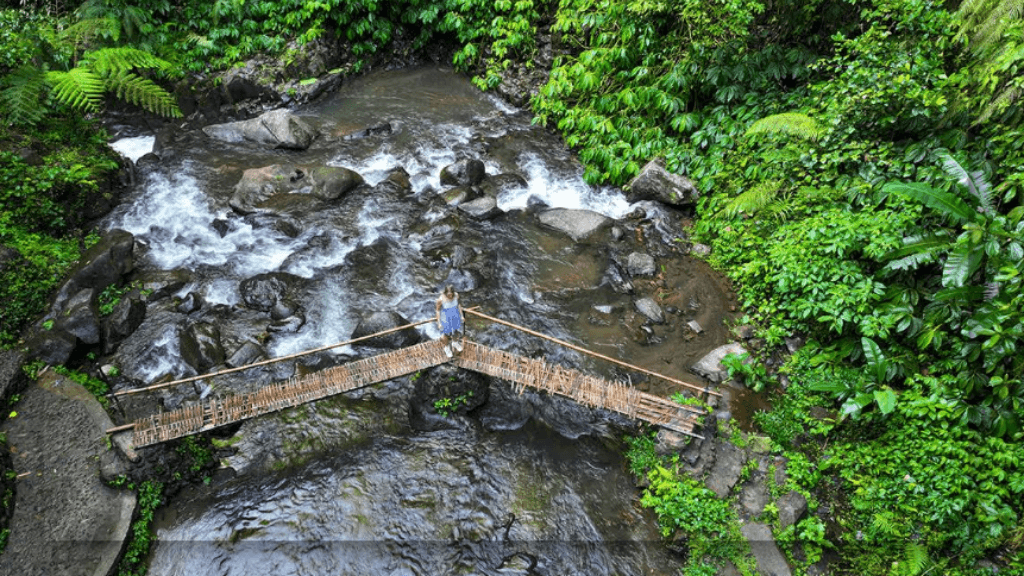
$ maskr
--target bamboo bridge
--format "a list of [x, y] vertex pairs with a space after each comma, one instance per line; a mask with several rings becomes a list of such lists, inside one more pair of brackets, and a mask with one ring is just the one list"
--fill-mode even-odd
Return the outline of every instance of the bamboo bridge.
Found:
[[[464, 350], [450, 359], [443, 351], [440, 341], [431, 341], [395, 350], [271, 384], [253, 392], [203, 400], [192, 405], [142, 418], [130, 424], [109, 429], [108, 433], [132, 431], [132, 446], [139, 448], [191, 435], [407, 375], [446, 363], [508, 381], [521, 393], [526, 387], [568, 398], [586, 406], [608, 410], [688, 435], [699, 437], [694, 431], [700, 412], [692, 407], [681, 405], [671, 400], [640, 391], [629, 385], [590, 375], [539, 359], [528, 358], [463, 339]], [[367, 340], [434, 321], [432, 318], [337, 344], [205, 375], [193, 377], [148, 387], [117, 392], [112, 397], [141, 393], [256, 367]], [[588, 350], [467, 308], [464, 312], [549, 340], [592, 356], [708, 394], [719, 395], [695, 384], [674, 379]]]

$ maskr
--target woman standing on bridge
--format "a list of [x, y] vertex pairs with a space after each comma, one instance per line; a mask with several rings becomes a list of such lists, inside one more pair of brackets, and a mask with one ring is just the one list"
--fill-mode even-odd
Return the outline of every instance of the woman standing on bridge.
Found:
[[449, 358], [453, 356], [452, 347], [459, 353], [463, 348], [461, 342], [454, 340], [455, 333], [463, 330], [464, 318], [458, 295], [451, 284], [447, 284], [437, 300], [436, 307], [438, 326], [442, 332], [442, 341], [444, 352]]

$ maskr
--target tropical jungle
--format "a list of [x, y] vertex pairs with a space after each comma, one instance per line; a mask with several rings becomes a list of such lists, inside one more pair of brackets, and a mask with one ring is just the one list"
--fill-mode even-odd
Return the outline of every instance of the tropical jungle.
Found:
[[[739, 298], [740, 324], [752, 326], [763, 347], [731, 362], [731, 376], [768, 395], [773, 407], [754, 418], [775, 453], [789, 461], [786, 489], [804, 493], [812, 510], [827, 506], [836, 521], [827, 526], [813, 515], [774, 536], [805, 553], [789, 559], [801, 574], [826, 555], [832, 575], [1024, 574], [1024, 99], [1024, 3], [1019, 0], [271, 0], [22, 0], [0, 3], [0, 345], [14, 349], [70, 266], [96, 241], [89, 214], [107, 202], [122, 166], [98, 120], [110, 108], [172, 118], [183, 117], [173, 87], [257, 58], [287, 63], [309, 42], [328, 41], [346, 45], [348, 64], [335, 72], [349, 77], [440, 45], [453, 67], [483, 91], [503, 92], [514, 79], [539, 78], [522, 97], [536, 124], [557, 133], [585, 166], [586, 181], [624, 187], [652, 159], [692, 181], [701, 197], [692, 216], [691, 238], [711, 247], [708, 263], [728, 277]], [[678, 461], [654, 453], [647, 436], [627, 441], [633, 472], [649, 478], [641, 503], [655, 511], [666, 536], [678, 530], [691, 534], [686, 574], [716, 574], [714, 558], [730, 556], [710, 535], [731, 533], [729, 513], [679, 471]], [[540, 37], [551, 37], [554, 53], [540, 54]], [[783, 352], [795, 337], [807, 343], [791, 354]]]

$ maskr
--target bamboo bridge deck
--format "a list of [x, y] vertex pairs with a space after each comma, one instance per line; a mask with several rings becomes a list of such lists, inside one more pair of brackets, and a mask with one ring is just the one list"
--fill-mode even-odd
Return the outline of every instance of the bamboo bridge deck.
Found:
[[[202, 400], [192, 405], [142, 418], [129, 425], [113, 428], [107, 432], [133, 432], [132, 445], [139, 448], [191, 435], [403, 376], [446, 363], [508, 381], [521, 393], [526, 387], [568, 398], [586, 406], [608, 410], [688, 435], [700, 437], [693, 432], [699, 415], [697, 410], [665, 398], [645, 393], [625, 384], [590, 375], [539, 359], [528, 358], [482, 345], [466, 338], [463, 351], [450, 358], [446, 356], [439, 341], [432, 341], [403, 348], [268, 385], [254, 392]], [[618, 364], [630, 366], [616, 360], [470, 310], [465, 310], [494, 322], [499, 322]], [[217, 375], [195, 377], [141, 389], [124, 391], [116, 394], [133, 394]], [[223, 374], [286, 359], [279, 358], [219, 372]], [[693, 388], [697, 386], [654, 373], [638, 367], [629, 367]], [[424, 321], [387, 331], [391, 332], [430, 321]]]

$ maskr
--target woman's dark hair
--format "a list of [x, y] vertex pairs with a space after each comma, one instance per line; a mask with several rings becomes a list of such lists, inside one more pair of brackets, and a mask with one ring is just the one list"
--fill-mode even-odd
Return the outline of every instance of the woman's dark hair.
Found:
[[444, 287], [443, 293], [447, 298], [451, 299], [455, 294], [454, 288], [452, 284], [449, 284]]

